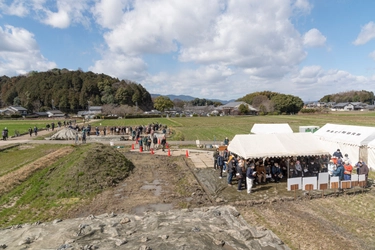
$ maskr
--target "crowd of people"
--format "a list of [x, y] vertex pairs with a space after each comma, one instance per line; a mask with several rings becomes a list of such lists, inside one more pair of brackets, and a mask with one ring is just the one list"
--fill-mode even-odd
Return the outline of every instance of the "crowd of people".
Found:
[[273, 182], [277, 183], [288, 178], [301, 177], [318, 177], [319, 173], [328, 172], [330, 176], [338, 176], [340, 180], [351, 180], [351, 176], [354, 171], [359, 175], [364, 174], [367, 180], [369, 169], [364, 161], [360, 160], [353, 166], [348, 154], [342, 155], [339, 149], [332, 154], [334, 155], [287, 157], [274, 157], [247, 159], [241, 157], [230, 152], [226, 148], [220, 152], [218, 148], [214, 153], [214, 169], [219, 171], [219, 178], [223, 179], [223, 173], [226, 173], [228, 186], [232, 186], [233, 182], [237, 180], [237, 191], [241, 192], [244, 188], [250, 195], [252, 188], [256, 185], [261, 185]]
[[[119, 135], [123, 136], [128, 135], [130, 139], [137, 142], [141, 148], [145, 151], [158, 148], [159, 143], [162, 147], [163, 152], [167, 145], [166, 136], [167, 138], [167, 126], [157, 123], [153, 123], [148, 125], [130, 126], [115, 126], [107, 127], [109, 126], [104, 126], [92, 128], [91, 123], [86, 126], [79, 127], [77, 124], [75, 127], [69, 125], [69, 127], [78, 131], [78, 132], [82, 132], [81, 139], [82, 137], [82, 143], [86, 143], [86, 138], [90, 136], [92, 130], [96, 136]], [[162, 134], [160, 139], [156, 134]], [[76, 144], [78, 141], [78, 134], [76, 138]]]

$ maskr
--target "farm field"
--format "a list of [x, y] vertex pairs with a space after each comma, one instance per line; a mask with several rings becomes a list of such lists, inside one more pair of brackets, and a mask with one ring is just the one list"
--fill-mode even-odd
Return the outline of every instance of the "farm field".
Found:
[[97, 121], [93, 121], [92, 126], [132, 126], [147, 125], [153, 123], [160, 123], [169, 127], [173, 133], [169, 140], [181, 140], [181, 135], [187, 141], [194, 141], [198, 139], [205, 141], [221, 141], [226, 137], [232, 138], [237, 134], [249, 134], [254, 123], [288, 123], [294, 132], [299, 132], [299, 126], [322, 126], [328, 123], [346, 124], [350, 125], [367, 126], [375, 126], [375, 112], [336, 112], [338, 113], [299, 115], [262, 116], [233, 116], [193, 117], [156, 118], [103, 120]]
[[26, 120], [20, 119], [16, 119], [18, 120], [0, 120], [0, 130], [5, 129], [3, 128], [7, 127], [9, 132], [9, 136], [13, 136], [15, 135], [15, 131], [17, 131], [21, 134], [25, 134], [28, 133], [28, 129], [30, 128], [34, 128], [35, 125], [39, 130], [44, 129], [45, 129], [47, 124], [51, 124], [53, 121], [57, 125], [58, 120], [43, 120], [35, 119], [31, 120], [25, 119]]

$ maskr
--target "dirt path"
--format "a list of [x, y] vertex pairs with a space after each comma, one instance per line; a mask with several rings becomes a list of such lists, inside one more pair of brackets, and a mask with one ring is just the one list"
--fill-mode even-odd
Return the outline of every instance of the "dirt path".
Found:
[[74, 149], [71, 147], [64, 147], [48, 154], [48, 155], [42, 157], [37, 160], [26, 165], [21, 168], [11, 172], [5, 175], [0, 177], [0, 183], [2, 184], [0, 187], [0, 195], [4, 193], [13, 188], [21, 183], [38, 170], [42, 169], [50, 165], [56, 161], [60, 158], [71, 153]]
[[174, 208], [185, 208], [212, 205], [211, 201], [192, 174], [185, 161], [183, 156], [171, 157], [159, 155], [143, 154], [141, 158], [139, 153], [125, 153], [126, 157], [134, 163], [136, 167], [131, 175], [124, 181], [114, 188], [108, 190], [97, 196], [90, 204], [86, 204], [76, 211], [68, 216], [71, 218], [105, 213], [117, 212], [116, 213], [122, 212], [139, 214], [149, 211], [167, 211]]

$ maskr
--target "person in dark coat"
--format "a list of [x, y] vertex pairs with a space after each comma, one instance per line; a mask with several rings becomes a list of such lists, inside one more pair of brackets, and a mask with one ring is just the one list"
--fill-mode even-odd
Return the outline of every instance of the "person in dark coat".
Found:
[[222, 177], [224, 163], [224, 159], [222, 155], [220, 154], [218, 154], [217, 159], [217, 167], [218, 167], [220, 172], [219, 175], [220, 180]]
[[250, 194], [251, 194], [251, 190], [253, 186], [256, 174], [256, 171], [254, 170], [255, 166], [254, 164], [250, 164], [246, 171], [247, 193]]
[[281, 169], [278, 163], [276, 161], [272, 167], [271, 172], [272, 170], [272, 176], [276, 183], [279, 183], [281, 178], [282, 173], [281, 170]]
[[333, 154], [333, 156], [340, 159], [344, 157], [343, 156], [341, 152], [340, 153], [340, 149], [337, 149]]
[[341, 161], [339, 159], [338, 163], [337, 168], [334, 172], [333, 170], [333, 176], [338, 176], [340, 181], [344, 180], [344, 166], [343, 166]]
[[237, 163], [235, 157], [231, 157], [229, 161], [228, 162], [228, 166], [227, 170], [228, 174], [227, 178], [228, 186], [231, 186], [232, 185], [232, 181], [233, 175], [234, 175], [236, 171], [236, 167]]

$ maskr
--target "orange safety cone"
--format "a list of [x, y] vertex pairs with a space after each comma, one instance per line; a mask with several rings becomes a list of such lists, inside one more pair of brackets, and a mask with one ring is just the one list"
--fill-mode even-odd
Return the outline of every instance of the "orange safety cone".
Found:
[[190, 151], [186, 150], [186, 155], [187, 159], [189, 156], [189, 152]]
[[133, 151], [135, 147], [133, 143], [131, 148]]
[[168, 156], [171, 156], [171, 153], [169, 148], [168, 151]]
[[143, 146], [140, 146], [139, 148], [139, 152], [143, 152]]
[[152, 147], [151, 150], [151, 154], [154, 154], [154, 151]]

